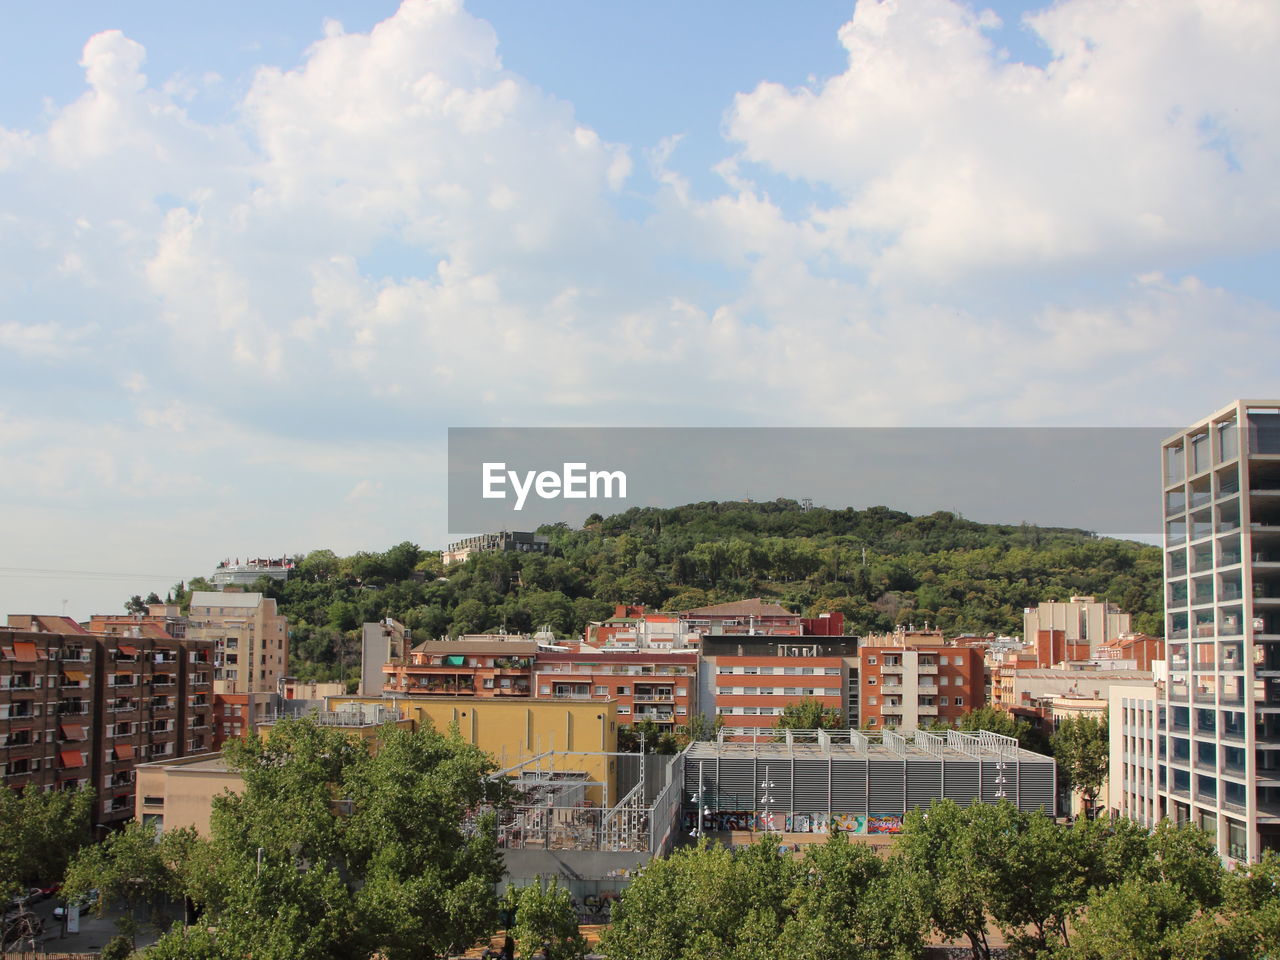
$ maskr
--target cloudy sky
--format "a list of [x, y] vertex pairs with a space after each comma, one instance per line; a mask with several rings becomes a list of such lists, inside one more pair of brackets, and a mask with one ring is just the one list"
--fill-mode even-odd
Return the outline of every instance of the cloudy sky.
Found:
[[1270, 0], [1011, 0], [980, 6], [949, 0], [598, 3], [591, 0], [306, 0], [208, 5], [82, 1], [8, 6], [0, 39], [0, 613], [116, 610], [125, 596], [208, 571], [218, 558], [318, 548], [378, 549], [407, 538], [436, 547], [446, 538], [443, 456], [449, 425], [1159, 425], [1186, 422], [1239, 396], [1272, 396], [1280, 334], [1280, 5]]

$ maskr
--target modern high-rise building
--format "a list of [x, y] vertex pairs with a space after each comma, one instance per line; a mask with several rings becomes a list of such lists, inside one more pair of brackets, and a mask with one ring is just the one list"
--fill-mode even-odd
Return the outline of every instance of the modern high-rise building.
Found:
[[1280, 850], [1280, 400], [1238, 400], [1165, 440], [1162, 449], [1165, 596], [1168, 678], [1163, 697], [1166, 776], [1161, 791], [1166, 817], [1199, 825], [1215, 838], [1221, 855], [1232, 860], [1257, 860], [1265, 850]]

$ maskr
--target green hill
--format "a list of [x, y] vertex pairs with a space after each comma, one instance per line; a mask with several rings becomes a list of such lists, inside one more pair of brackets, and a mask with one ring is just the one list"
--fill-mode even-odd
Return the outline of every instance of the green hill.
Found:
[[[540, 528], [551, 539], [551, 555], [481, 554], [445, 571], [438, 554], [405, 542], [382, 552], [340, 557], [324, 549], [305, 555], [287, 584], [263, 579], [256, 588], [276, 598], [293, 625], [293, 672], [305, 677], [345, 676], [358, 660], [360, 623], [391, 616], [409, 625], [419, 637], [502, 629], [526, 633], [546, 625], [562, 636], [580, 632], [587, 622], [609, 616], [615, 603], [632, 601], [673, 610], [758, 595], [808, 615], [837, 610], [845, 615], [847, 632], [860, 634], [888, 629], [899, 623], [937, 624], [950, 633], [1020, 633], [1024, 606], [1083, 593], [1112, 601], [1134, 615], [1135, 630], [1160, 634], [1160, 549], [1071, 529], [981, 524], [944, 512], [917, 517], [885, 508], [805, 510], [793, 500], [764, 503], [710, 502], [671, 508], [635, 508], [611, 517], [591, 516], [581, 530], [561, 524]], [[205, 586], [198, 580], [183, 586], [183, 592]]]

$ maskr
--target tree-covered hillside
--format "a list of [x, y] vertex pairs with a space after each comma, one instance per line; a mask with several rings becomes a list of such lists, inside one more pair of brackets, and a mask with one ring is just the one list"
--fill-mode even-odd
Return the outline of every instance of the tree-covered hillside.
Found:
[[[592, 516], [580, 530], [562, 524], [540, 528], [551, 540], [551, 555], [482, 554], [444, 570], [439, 554], [404, 542], [384, 552], [340, 557], [325, 549], [308, 553], [286, 584], [263, 579], [257, 588], [276, 598], [293, 623], [293, 671], [304, 676], [344, 676], [358, 658], [359, 624], [391, 615], [411, 627], [419, 637], [498, 630], [528, 633], [545, 625], [561, 636], [580, 632], [588, 621], [608, 616], [616, 602], [636, 602], [675, 610], [758, 595], [808, 615], [840, 610], [851, 634], [885, 630], [901, 623], [937, 624], [950, 633], [1020, 633], [1024, 606], [1084, 593], [1115, 602], [1135, 615], [1135, 629], [1160, 633], [1160, 557], [1158, 548], [1096, 536], [1086, 531], [975, 523], [945, 512], [918, 517], [885, 508], [805, 510], [793, 500], [765, 503], [711, 502], [666, 509], [639, 507], [609, 518]], [[205, 586], [197, 579], [186, 590]]]

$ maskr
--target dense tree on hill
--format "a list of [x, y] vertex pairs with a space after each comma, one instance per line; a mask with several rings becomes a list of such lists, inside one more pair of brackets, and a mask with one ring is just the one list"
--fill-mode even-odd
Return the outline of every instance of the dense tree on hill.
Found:
[[[383, 552], [362, 552], [346, 558], [322, 549], [300, 557], [295, 573], [285, 582], [265, 580], [260, 585], [295, 625], [294, 671], [345, 679], [337, 638], [357, 645], [359, 624], [392, 615], [423, 638], [500, 629], [527, 631], [548, 627], [560, 636], [580, 633], [588, 622], [606, 617], [617, 602], [684, 609], [751, 596], [765, 597], [806, 615], [843, 612], [848, 633], [865, 634], [908, 623], [937, 625], [949, 633], [1020, 633], [1023, 608], [1043, 600], [1088, 593], [1120, 604], [1135, 616], [1135, 629], [1160, 633], [1160, 549], [1127, 541], [1099, 538], [1087, 531], [976, 523], [945, 512], [917, 517], [883, 507], [803, 510], [795, 501], [767, 503], [701, 503], [672, 508], [634, 508], [613, 516], [594, 518], [578, 530], [561, 523], [541, 528], [550, 541], [550, 554], [484, 553], [444, 569], [438, 555], [405, 541]], [[209, 587], [200, 579], [176, 586], [174, 599], [189, 606], [190, 591]]]

